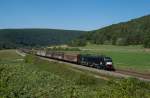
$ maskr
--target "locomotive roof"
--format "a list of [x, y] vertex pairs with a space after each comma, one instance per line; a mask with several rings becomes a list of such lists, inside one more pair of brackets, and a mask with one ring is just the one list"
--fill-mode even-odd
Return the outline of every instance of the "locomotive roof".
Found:
[[96, 58], [103, 58], [110, 59], [112, 58], [107, 56], [101, 55], [95, 55], [97, 56], [91, 55], [80, 55], [83, 57]]

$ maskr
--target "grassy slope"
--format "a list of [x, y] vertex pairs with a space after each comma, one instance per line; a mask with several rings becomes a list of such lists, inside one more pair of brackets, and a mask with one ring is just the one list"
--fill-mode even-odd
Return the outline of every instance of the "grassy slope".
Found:
[[150, 91], [149, 90], [150, 86], [149, 83], [147, 83], [140, 81], [132, 79], [127, 79], [110, 81], [106, 83], [105, 81], [96, 79], [85, 74], [76, 72], [77, 71], [70, 70], [69, 66], [63, 65], [57, 63], [44, 61], [37, 58], [33, 56], [27, 56], [25, 59], [26, 63], [23, 61], [18, 61], [18, 59], [22, 59], [22, 57], [18, 56], [15, 52], [15, 50], [3, 50], [5, 51], [0, 51], [0, 55], [1, 59], [0, 63], [0, 97], [3, 98], [13, 97], [14, 98], [149, 98]]
[[80, 52], [82, 53], [86, 53], [99, 54], [103, 54], [109, 56], [111, 56], [113, 59], [115, 66], [119, 68], [127, 68], [136, 70], [144, 72], [142, 71], [145, 71], [150, 72], [150, 50], [142, 48], [142, 46], [120, 46], [104, 45], [88, 45], [84, 47], [81, 47], [81, 49], [85, 49], [86, 50]]
[[16, 50], [1, 50], [0, 53], [0, 60], [13, 60], [23, 58], [19, 55], [15, 53], [17, 52], [15, 52]]
[[[50, 72], [54, 74], [58, 75], [63, 78], [67, 80], [72, 80], [70, 81], [75, 82], [80, 81], [80, 78], [83, 76], [87, 77], [92, 78], [90, 74], [89, 75], [87, 71], [84, 71], [80, 72], [75, 70], [78, 70], [68, 65], [63, 64], [55, 62], [51, 61], [53, 62], [45, 61], [47, 60], [42, 60], [38, 58], [37, 59], [36, 61], [35, 59], [35, 65], [34, 63], [31, 67], [30, 65], [30, 69], [32, 67], [33, 69], [37, 69], [41, 71], [45, 71]], [[104, 85], [106, 81], [98, 79], [95, 78], [96, 82], [95, 80], [95, 86], [101, 85], [99, 87], [102, 85]], [[91, 87], [94, 86], [93, 84]]]
[[[20, 92], [25, 92], [23, 91], [25, 90], [22, 91], [22, 86], [27, 85], [29, 85], [29, 88], [33, 86], [33, 90], [34, 89], [37, 89], [37, 91], [32, 92], [32, 88], [31, 91], [29, 90], [31, 93], [39, 93], [42, 91], [38, 91], [38, 89], [45, 90], [41, 92], [48, 94], [46, 93], [49, 91], [56, 94], [53, 96], [57, 96], [56, 95], [61, 98], [63, 98], [59, 96], [65, 96], [67, 97], [65, 98], [71, 98], [67, 96], [72, 96], [70, 92], [72, 92], [72, 91], [78, 94], [80, 93], [80, 96], [86, 96], [90, 98], [95, 92], [95, 90], [100, 88], [106, 84], [106, 81], [92, 77], [92, 76], [87, 74], [87, 72], [83, 72], [81, 73], [70, 69], [72, 69], [70, 66], [66, 65], [59, 64], [54, 62], [50, 62], [38, 59], [38, 58], [30, 56], [24, 59], [29, 59], [29, 63], [25, 63], [25, 61], [18, 60], [23, 58], [14, 52], [16, 51], [14, 50], [2, 50], [0, 53], [1, 60], [0, 61], [0, 71], [3, 71], [4, 68], [6, 67], [7, 70], [9, 70], [9, 72], [4, 71], [4, 73], [7, 72], [3, 76], [7, 77], [11, 76], [10, 80], [14, 82], [15, 82], [12, 87], [12, 83], [6, 84], [11, 87], [7, 89], [10, 90], [10, 88], [12, 93], [19, 93], [19, 91], [13, 89], [21, 89]], [[0, 85], [0, 91], [9, 95], [10, 96], [14, 96], [7, 92], [7, 93], [1, 89], [4, 86]], [[50, 87], [51, 88], [54, 86], [59, 87], [55, 89], [54, 92], [52, 91], [51, 91]], [[5, 85], [6, 82], [3, 82], [0, 77], [0, 82]], [[55, 92], [61, 93], [63, 94], [57, 95]], [[26, 82], [26, 78], [28, 82], [27, 84], [23, 82]], [[34, 87], [38, 87], [38, 85], [40, 85], [39, 88], [34, 88]], [[52, 77], [56, 77], [52, 80], [51, 79]], [[19, 84], [21, 83], [19, 81], [22, 81], [23, 83]], [[51, 93], [49, 93], [49, 96], [51, 96]], [[92, 93], [87, 93], [90, 91]], [[44, 76], [47, 79], [45, 80]], [[65, 91], [65, 95], [62, 95], [64, 94], [63, 91], [64, 93]], [[16, 78], [16, 79], [14, 81], [14, 78]], [[44, 91], [47, 90], [47, 92]]]
[[16, 54], [16, 50], [0, 50], [0, 64], [16, 64], [21, 63], [19, 62], [23, 60], [23, 59], [20, 55]]
[[[15, 63], [26, 65], [27, 67], [41, 71], [45, 71], [53, 73], [69, 80], [75, 80], [76, 82], [76, 79], [81, 78], [79, 77], [86, 74], [88, 78], [89, 76], [91, 79], [91, 75], [86, 72], [88, 71], [84, 71], [81, 73], [74, 70], [72, 69], [74, 68], [68, 65], [62, 64], [55, 62], [51, 62], [44, 60], [42, 60], [37, 57], [29, 57], [29, 58], [27, 57], [27, 59], [35, 59], [30, 61], [30, 62], [34, 63], [30, 65], [31, 64], [25, 63], [26, 62], [21, 60], [26, 59], [26, 58], [24, 58], [16, 53], [16, 50], [1, 50], [0, 53], [0, 62], [13, 64], [13, 63], [17, 64]], [[98, 83], [99, 85], [99, 82], [102, 82], [102, 84], [106, 81], [102, 80], [96, 79], [96, 80]]]

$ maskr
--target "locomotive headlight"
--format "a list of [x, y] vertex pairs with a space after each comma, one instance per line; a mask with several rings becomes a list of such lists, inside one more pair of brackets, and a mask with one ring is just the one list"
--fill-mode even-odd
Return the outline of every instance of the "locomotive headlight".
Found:
[[112, 62], [106, 62], [106, 65], [112, 65]]

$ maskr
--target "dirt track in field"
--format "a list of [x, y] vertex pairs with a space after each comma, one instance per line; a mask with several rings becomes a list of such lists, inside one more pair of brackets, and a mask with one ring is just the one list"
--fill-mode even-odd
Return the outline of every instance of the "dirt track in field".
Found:
[[[94, 77], [106, 80], [108, 80], [110, 79], [106, 76], [112, 77], [110, 76], [114, 77], [118, 77], [122, 78], [122, 77], [126, 78], [131, 77], [146, 81], [150, 81], [150, 74], [144, 74], [132, 71], [120, 69], [118, 69], [115, 71], [109, 71], [101, 70], [93, 68], [87, 67], [80, 65], [70, 63], [56, 60], [51, 59], [42, 57], [39, 57], [44, 60], [52, 61], [60, 63], [69, 65], [76, 68], [78, 69], [74, 69], [71, 70], [83, 72], [81, 70], [86, 70], [90, 72], [99, 73], [97, 74], [92, 74], [94, 73], [90, 74], [94, 76]], [[15, 52], [22, 56], [26, 55], [25, 54], [18, 51]], [[76, 70], [79, 69], [82, 69], [80, 70]]]

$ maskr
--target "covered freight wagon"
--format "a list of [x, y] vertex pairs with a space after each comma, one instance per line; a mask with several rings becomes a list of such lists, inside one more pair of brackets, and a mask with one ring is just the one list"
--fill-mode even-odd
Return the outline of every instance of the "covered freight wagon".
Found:
[[64, 54], [64, 59], [62, 60], [68, 61], [74, 63], [78, 63], [79, 59], [79, 54]]
[[63, 60], [64, 58], [64, 53], [62, 52], [53, 52], [52, 57], [53, 58]]
[[40, 56], [46, 56], [46, 51], [44, 50], [37, 50], [37, 53], [36, 54]]

